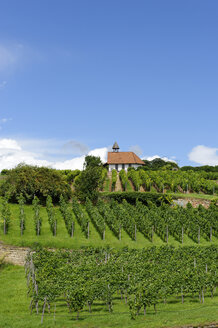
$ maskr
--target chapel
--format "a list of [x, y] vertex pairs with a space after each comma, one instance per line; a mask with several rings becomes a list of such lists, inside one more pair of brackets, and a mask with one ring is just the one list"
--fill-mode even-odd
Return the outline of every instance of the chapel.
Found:
[[133, 152], [120, 152], [119, 149], [120, 149], [117, 143], [118, 142], [115, 142], [112, 148], [113, 150], [112, 152], [108, 152], [107, 162], [109, 169], [109, 171], [112, 171], [113, 169], [117, 169], [115, 170], [119, 171], [122, 169], [126, 170], [126, 172], [129, 167], [137, 168], [140, 166], [142, 166], [146, 164]]

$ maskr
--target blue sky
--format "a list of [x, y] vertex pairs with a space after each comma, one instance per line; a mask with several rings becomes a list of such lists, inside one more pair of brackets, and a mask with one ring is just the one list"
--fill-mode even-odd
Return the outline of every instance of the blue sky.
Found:
[[151, 157], [155, 155], [177, 160], [180, 165], [218, 164], [217, 146], [218, 103], [218, 0], [212, 0], [163, 0], [138, 1], [118, 0], [103, 1], [63, 0], [0, 0], [0, 168], [7, 165], [7, 161], [1, 163], [2, 156], [9, 156], [12, 150], [16, 151], [15, 162], [19, 159], [23, 160], [22, 153], [34, 159], [51, 162], [63, 162], [83, 155], [89, 151], [99, 149], [100, 154], [107, 147], [117, 140], [122, 150], [136, 149], [142, 157]]

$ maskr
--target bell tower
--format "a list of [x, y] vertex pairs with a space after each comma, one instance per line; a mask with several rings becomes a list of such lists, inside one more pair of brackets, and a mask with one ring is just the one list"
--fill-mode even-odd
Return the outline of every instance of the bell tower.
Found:
[[115, 142], [112, 148], [113, 150], [113, 152], [119, 152], [119, 148], [120, 149], [117, 143], [118, 142]]

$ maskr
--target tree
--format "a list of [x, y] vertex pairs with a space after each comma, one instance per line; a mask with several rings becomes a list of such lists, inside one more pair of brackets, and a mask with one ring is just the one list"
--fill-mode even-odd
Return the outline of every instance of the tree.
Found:
[[76, 179], [74, 184], [76, 196], [83, 202], [88, 198], [92, 201], [95, 202], [97, 201], [99, 193], [99, 189], [101, 182], [102, 172], [103, 168], [102, 163], [100, 159], [100, 157], [90, 156], [86, 156], [85, 158], [84, 169]]
[[67, 199], [71, 198], [72, 192], [70, 186], [67, 182], [65, 177], [61, 173], [54, 169], [43, 167], [32, 166], [23, 164], [19, 164], [16, 168], [9, 170], [6, 176], [5, 180], [2, 184], [0, 188], [0, 195], [3, 196], [8, 194], [10, 202], [17, 202], [18, 199], [21, 193], [22, 194], [26, 203], [31, 203], [36, 195], [41, 202], [45, 203], [48, 195], [52, 197], [53, 203], [58, 202], [61, 194]]

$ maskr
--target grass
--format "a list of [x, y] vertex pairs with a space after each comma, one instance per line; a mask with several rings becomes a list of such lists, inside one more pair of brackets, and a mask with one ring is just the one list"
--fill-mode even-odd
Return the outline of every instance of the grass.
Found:
[[101, 302], [94, 303], [93, 308], [93, 312], [90, 314], [87, 307], [81, 312], [79, 321], [75, 320], [75, 314], [69, 314], [64, 305], [57, 304], [55, 320], [54, 319], [54, 306], [51, 304], [51, 314], [45, 313], [43, 325], [41, 325], [41, 315], [36, 315], [35, 311], [31, 316], [29, 309], [30, 300], [27, 294], [27, 289], [24, 268], [18, 266], [6, 265], [0, 272], [0, 328], [28, 328], [43, 327], [50, 328], [54, 327], [59, 328], [66, 328], [70, 327], [81, 328], [107, 328], [111, 327], [140, 328], [151, 328], [174, 327], [185, 325], [196, 325], [216, 322], [218, 317], [218, 294], [216, 293], [214, 298], [210, 298], [207, 294], [204, 304], [200, 304], [197, 296], [193, 300], [186, 296], [184, 304], [181, 304], [181, 300], [179, 296], [175, 296], [169, 299], [166, 304], [160, 303], [157, 306], [157, 312], [156, 315], [152, 307], [148, 308], [146, 316], [141, 313], [136, 320], [131, 320], [129, 315], [128, 308], [124, 301], [121, 301], [119, 296], [115, 295], [113, 303], [113, 314], [109, 313], [106, 305]]
[[110, 179], [107, 177], [105, 181], [104, 190], [106, 192], [110, 192]]
[[183, 193], [167, 193], [167, 194], [172, 196], [174, 198], [183, 198], [188, 199], [188, 198], [192, 199], [191, 198], [207, 200], [213, 200], [218, 198], [218, 196], [216, 195], [211, 195], [199, 193], [200, 194], [194, 193], [185, 194]]
[[[155, 234], [153, 244], [139, 232], [137, 232], [137, 240], [133, 241], [123, 229], [121, 241], [116, 238], [111, 230], [106, 226], [105, 240], [102, 240], [92, 223], [90, 223], [90, 239], [86, 239], [77, 221], [75, 219], [75, 231], [73, 239], [68, 235], [63, 218], [62, 218], [58, 207], [55, 208], [57, 223], [57, 236], [53, 236], [49, 226], [46, 208], [42, 207], [40, 211], [40, 215], [42, 219], [42, 226], [41, 235], [37, 236], [35, 232], [33, 218], [33, 209], [32, 205], [25, 205], [26, 223], [26, 228], [22, 237], [20, 234], [19, 217], [19, 206], [16, 204], [10, 204], [11, 214], [11, 221], [8, 234], [4, 236], [2, 227], [1, 225], [0, 240], [6, 244], [21, 246], [30, 246], [37, 242], [43, 246], [55, 248], [79, 248], [83, 246], [102, 247], [109, 245], [113, 248], [122, 248], [127, 246], [130, 248], [141, 248], [154, 245], [159, 246], [166, 244]], [[186, 234], [184, 237], [184, 246], [193, 245], [198, 245], [192, 241]], [[169, 238], [169, 244], [176, 246], [182, 245], [171, 236]], [[200, 245], [210, 245], [211, 243], [202, 238]], [[218, 239], [213, 236], [213, 243], [218, 245]]]

